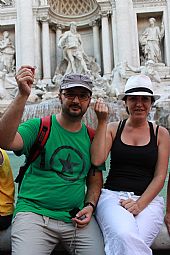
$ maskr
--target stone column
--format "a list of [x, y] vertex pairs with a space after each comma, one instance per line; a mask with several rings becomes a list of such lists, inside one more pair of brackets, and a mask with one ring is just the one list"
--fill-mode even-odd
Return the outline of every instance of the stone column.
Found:
[[114, 62], [114, 66], [119, 63], [119, 59], [118, 46], [117, 34], [116, 21], [116, 12], [114, 8], [112, 11], [111, 19], [112, 27], [112, 34], [113, 50]]
[[92, 22], [93, 34], [93, 40], [94, 56], [96, 61], [101, 67], [101, 60], [100, 45], [100, 40], [99, 31], [99, 27], [98, 20], [97, 22], [96, 20]]
[[51, 69], [50, 52], [50, 44], [49, 29], [49, 25], [48, 21], [49, 21], [47, 17], [45, 17], [41, 19], [42, 27], [42, 54], [43, 72], [43, 80], [47, 83], [51, 83]]
[[102, 44], [103, 60], [103, 74], [106, 75], [106, 76], [111, 74], [111, 58], [112, 54], [111, 53], [111, 49], [109, 33], [109, 28], [108, 15], [111, 13], [106, 11], [107, 12], [102, 12]]
[[[121, 0], [115, 0], [115, 8], [116, 6], [115, 18], [111, 21], [116, 23], [112, 23], [113, 26], [116, 26], [117, 42], [118, 47], [117, 50], [120, 49], [117, 53], [117, 59], [116, 57], [117, 64], [124, 61], [128, 61], [128, 63], [133, 64], [133, 59], [134, 49], [133, 44], [134, 46], [134, 33], [136, 32], [134, 28], [135, 24], [130, 21], [134, 20], [132, 18], [133, 15], [134, 17], [133, 4], [132, 0], [125, 0], [127, 1]], [[136, 52], [138, 50], [137, 45], [135, 45]]]
[[30, 65], [34, 66], [34, 53], [35, 55], [34, 46], [34, 36], [33, 15], [32, 4], [32, 0], [23, 1], [19, 0], [16, 0], [17, 12], [17, 16], [16, 37], [16, 66], [17, 68], [22, 65]]
[[165, 54], [165, 61], [167, 66], [170, 66], [170, 1], [167, 1], [167, 12], [164, 12], [163, 19], [164, 24], [165, 28], [165, 38], [164, 36], [165, 40], [164, 50]]
[[36, 72], [37, 76], [37, 80], [38, 79], [42, 78], [42, 59], [41, 42], [41, 24], [39, 20], [40, 19], [35, 19], [35, 43], [36, 41], [35, 48], [35, 65], [37, 68]]
[[60, 64], [62, 59], [62, 49], [58, 47], [59, 39], [62, 34], [62, 26], [59, 24], [57, 24], [56, 27], [56, 65], [58, 68]]

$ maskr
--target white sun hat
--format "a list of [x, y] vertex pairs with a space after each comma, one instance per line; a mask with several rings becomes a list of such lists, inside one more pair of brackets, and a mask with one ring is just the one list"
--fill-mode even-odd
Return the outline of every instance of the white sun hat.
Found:
[[159, 95], [155, 95], [153, 91], [153, 86], [151, 81], [149, 77], [145, 75], [141, 74], [139, 75], [131, 76], [127, 81], [125, 85], [124, 93], [118, 95], [118, 99], [123, 100], [124, 100], [126, 96], [133, 95], [138, 96], [136, 95], [145, 96], [150, 96], [154, 98], [155, 101], [161, 97]]

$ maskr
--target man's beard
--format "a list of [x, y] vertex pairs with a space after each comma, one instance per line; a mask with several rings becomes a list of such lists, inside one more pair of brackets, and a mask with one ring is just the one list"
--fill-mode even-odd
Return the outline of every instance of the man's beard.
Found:
[[[82, 108], [77, 104], [71, 104], [67, 107], [66, 107], [62, 104], [61, 103], [62, 112], [66, 115], [74, 119], [74, 118], [77, 119], [81, 119], [85, 113], [87, 111], [82, 111]], [[74, 107], [78, 109], [79, 109], [79, 111], [75, 111], [71, 108], [75, 108]]]

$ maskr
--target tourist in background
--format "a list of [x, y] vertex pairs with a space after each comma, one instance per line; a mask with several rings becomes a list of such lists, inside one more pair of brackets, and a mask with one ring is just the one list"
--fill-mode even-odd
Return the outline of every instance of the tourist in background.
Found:
[[[104, 255], [104, 249], [102, 235], [93, 214], [96, 205], [98, 200], [103, 182], [101, 169], [96, 170], [95, 173], [91, 170], [90, 149], [91, 144], [86, 125], [81, 120], [90, 103], [92, 92], [92, 82], [88, 76], [75, 74], [71, 74], [64, 77], [61, 83], [59, 95], [59, 99], [61, 103], [61, 111], [58, 115], [51, 115], [52, 121], [50, 134], [42, 152], [38, 157], [29, 167], [26, 172], [20, 187], [12, 227], [12, 255], [50, 255], [55, 246], [61, 241], [67, 250], [72, 254], [86, 255], [93, 254]], [[29, 66], [22, 66], [16, 75], [19, 90], [18, 94], [3, 116], [0, 121], [0, 144], [4, 147], [10, 150], [14, 150], [18, 155], [24, 154], [28, 157], [30, 149], [34, 143], [37, 137], [40, 125], [40, 118], [31, 119], [19, 126], [26, 102], [31, 92], [31, 87], [34, 80], [34, 69]]]
[[169, 133], [165, 128], [152, 123], [147, 120], [148, 115], [154, 102], [160, 96], [154, 95], [151, 81], [149, 77], [141, 74], [129, 78], [125, 86], [125, 93], [119, 95], [119, 99], [124, 100], [127, 112], [130, 117], [118, 123], [111, 122], [107, 126], [108, 108], [101, 99], [97, 100], [95, 107], [98, 120], [98, 125], [91, 149], [91, 155], [92, 163], [97, 166], [103, 163], [111, 151], [111, 158], [110, 169], [99, 199], [96, 211], [96, 217], [103, 233], [105, 244], [105, 253], [108, 255], [129, 255], [134, 254], [151, 255], [152, 251], [150, 247], [158, 233], [163, 223], [164, 213], [164, 203], [163, 198], [158, 195], [163, 187], [167, 172], [169, 153]]
[[9, 158], [5, 150], [0, 149], [0, 255], [2, 251], [3, 252], [10, 252], [11, 250], [11, 224], [14, 208], [14, 184], [13, 175], [11, 167]]

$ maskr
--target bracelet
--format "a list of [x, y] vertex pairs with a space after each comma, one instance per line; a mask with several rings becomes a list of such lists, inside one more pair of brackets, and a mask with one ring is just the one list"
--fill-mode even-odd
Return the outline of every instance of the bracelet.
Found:
[[87, 206], [91, 206], [93, 208], [93, 212], [95, 212], [96, 206], [91, 202], [87, 202], [89, 201], [85, 202], [85, 208]]

